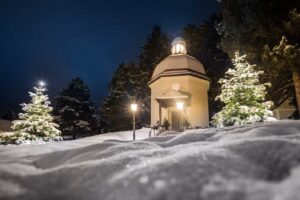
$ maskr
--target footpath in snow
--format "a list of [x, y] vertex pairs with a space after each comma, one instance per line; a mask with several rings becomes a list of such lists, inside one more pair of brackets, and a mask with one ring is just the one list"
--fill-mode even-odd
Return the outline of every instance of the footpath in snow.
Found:
[[149, 129], [137, 130], [137, 141], [130, 141], [132, 136], [130, 131], [126, 132], [113, 133], [86, 138], [74, 141], [67, 141], [42, 144], [14, 146], [16, 145], [0, 146], [0, 199], [32, 199], [39, 200], [43, 199], [92, 200], [98, 199], [105, 200], [197, 200], [300, 200], [300, 121], [279, 121], [251, 126], [244, 126], [218, 129], [214, 128], [187, 131], [183, 134], [177, 134], [170, 132], [157, 137], [148, 138]]

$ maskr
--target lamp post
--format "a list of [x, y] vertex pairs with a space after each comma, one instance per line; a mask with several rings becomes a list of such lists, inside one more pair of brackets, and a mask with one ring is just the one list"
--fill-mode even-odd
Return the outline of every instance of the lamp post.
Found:
[[136, 103], [132, 103], [131, 105], [131, 109], [133, 116], [133, 140], [135, 140], [135, 114], [137, 110], [137, 106], [138, 107]]
[[41, 87], [43, 87], [47, 84], [42, 80], [38, 82], [38, 85]]
[[181, 116], [180, 129], [183, 129], [183, 116], [184, 102], [176, 102], [176, 105], [177, 109], [181, 111]]

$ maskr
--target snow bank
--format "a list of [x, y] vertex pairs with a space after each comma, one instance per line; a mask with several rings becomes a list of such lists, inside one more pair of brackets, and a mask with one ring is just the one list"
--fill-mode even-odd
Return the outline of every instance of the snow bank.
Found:
[[[296, 121], [279, 121], [249, 126], [244, 126], [215, 129], [189, 130], [182, 134], [168, 134], [143, 140], [131, 141], [131, 132], [115, 133], [87, 138], [79, 140], [38, 145], [7, 146], [0, 148], [0, 199], [70, 199], [137, 200], [148, 200], [161, 199], [174, 200], [178, 199], [231, 200], [296, 200], [300, 199], [300, 123]], [[148, 136], [149, 130], [142, 129], [138, 138], [142, 139]]]
[[[50, 153], [56, 151], [62, 151], [70, 149], [83, 147], [89, 145], [96, 144], [102, 142], [106, 140], [115, 140], [128, 141], [132, 140], [132, 131], [124, 131], [120, 132], [115, 132], [88, 137], [76, 140], [70, 141], [52, 142], [44, 143], [46, 142], [37, 143], [35, 142], [31, 144], [22, 144], [17, 146], [15, 145], [0, 145], [0, 157], [3, 150], [6, 155], [10, 155], [13, 157], [20, 157], [36, 155], [47, 153]], [[149, 134], [150, 128], [143, 128], [136, 131], [136, 140], [141, 140], [147, 138]]]

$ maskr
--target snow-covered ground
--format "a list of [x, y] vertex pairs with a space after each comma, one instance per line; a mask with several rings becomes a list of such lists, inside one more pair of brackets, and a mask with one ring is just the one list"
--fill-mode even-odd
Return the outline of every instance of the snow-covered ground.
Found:
[[[133, 139], [132, 131], [125, 131], [121, 132], [116, 132], [98, 135], [70, 141], [52, 142], [47, 143], [39, 142], [36, 144], [9, 145], [3, 146], [0, 145], [0, 157], [4, 151], [6, 156], [9, 155], [12, 157], [21, 157], [30, 156], [60, 151], [68, 150], [76, 148], [84, 147], [86, 146], [100, 143], [104, 141], [111, 140], [129, 141]], [[144, 128], [136, 131], [136, 140], [140, 140], [148, 138], [150, 129], [148, 128]], [[7, 134], [11, 134], [11, 132], [7, 132]], [[153, 131], [151, 133], [153, 136]]]
[[159, 137], [147, 138], [150, 129], [137, 130], [137, 141], [128, 141], [132, 137], [131, 132], [122, 132], [96, 136], [78, 140], [19, 146], [11, 145], [0, 147], [0, 199], [48, 199], [93, 200], [97, 199], [106, 200], [149, 200], [160, 199], [175, 200], [179, 199], [190, 200], [198, 199], [212, 200], [300, 200], [300, 121], [279, 121], [249, 126], [244, 126], [218, 129], [214, 128], [187, 131], [183, 134], [163, 134]]

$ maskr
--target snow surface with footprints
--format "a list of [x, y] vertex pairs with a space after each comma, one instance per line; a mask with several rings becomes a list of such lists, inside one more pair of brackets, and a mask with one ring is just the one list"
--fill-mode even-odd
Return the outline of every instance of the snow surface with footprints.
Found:
[[181, 134], [169, 132], [156, 137], [148, 138], [149, 129], [142, 129], [137, 131], [137, 141], [130, 141], [132, 136], [130, 131], [106, 134], [72, 141], [65, 141], [40, 144], [0, 146], [0, 199], [19, 199], [50, 200], [55, 199], [84, 200], [161, 200], [251, 200], [300, 200], [300, 121], [279, 121], [255, 125], [224, 128], [216, 128], [189, 130]]

